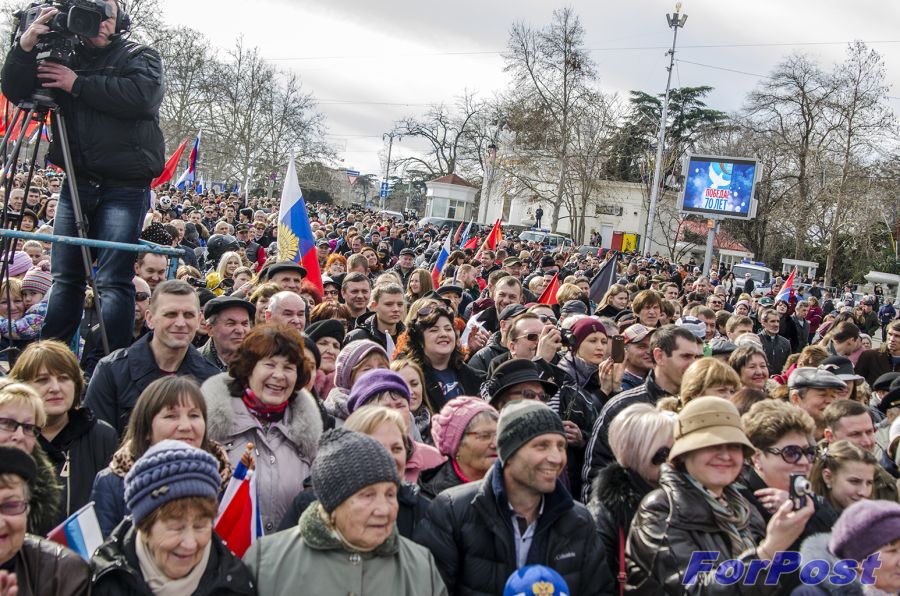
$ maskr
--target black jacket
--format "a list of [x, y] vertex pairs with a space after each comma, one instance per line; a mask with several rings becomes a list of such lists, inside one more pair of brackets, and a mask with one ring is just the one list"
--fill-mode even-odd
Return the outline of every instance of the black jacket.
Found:
[[[128, 347], [117, 350], [100, 360], [88, 386], [84, 405], [92, 410], [96, 417], [112, 425], [120, 437], [127, 425], [131, 411], [142, 391], [154, 380], [161, 378], [166, 375], [157, 365], [150, 346], [153, 335], [149, 333]], [[176, 373], [180, 376], [188, 375], [194, 377], [200, 385], [210, 377], [220, 373], [218, 369], [207, 361], [196, 348], [190, 346]]]
[[[508, 578], [517, 568], [511, 513], [503, 484], [501, 466], [497, 463], [483, 480], [444, 490], [432, 503], [425, 518], [416, 530], [416, 541], [425, 546], [432, 552], [451, 596], [482, 596], [502, 594]], [[539, 564], [551, 567], [564, 577], [572, 594], [587, 596], [613, 594], [614, 586], [606, 565], [602, 564], [606, 556], [590, 515], [584, 506], [574, 501], [566, 489], [558, 481], [554, 492], [544, 495], [543, 512], [538, 519], [533, 541], [528, 553], [527, 564]]]
[[615, 460], [609, 444], [608, 434], [611, 421], [623, 410], [634, 403], [644, 403], [655, 405], [658, 400], [669, 394], [655, 382], [655, 375], [652, 370], [648, 375], [645, 383], [628, 391], [620, 393], [606, 403], [600, 412], [594, 425], [591, 437], [586, 448], [584, 465], [582, 469], [582, 498], [584, 502], [588, 502], [590, 489], [594, 478], [601, 470]]
[[[127, 519], [119, 525], [92, 557], [91, 564], [94, 573], [91, 593], [95, 596], [130, 594], [144, 596], [152, 596], [152, 592], [144, 580], [140, 568], [135, 549], [136, 531]], [[213, 532], [210, 556], [198, 588], [191, 596], [255, 596], [256, 591], [249, 571], [241, 561], [230, 552], [215, 532]]]
[[[81, 45], [76, 48], [71, 67], [77, 75], [71, 94], [57, 90], [55, 97], [66, 119], [74, 169], [78, 178], [127, 186], [147, 187], [153, 178], [162, 172], [165, 160], [163, 135], [159, 125], [159, 109], [164, 96], [163, 67], [159, 54], [153, 49], [119, 37], [104, 48], [96, 49]], [[26, 54], [17, 43], [8, 54], [1, 75], [3, 92], [13, 104], [28, 99], [37, 85], [36, 50]], [[53, 141], [50, 145], [49, 160], [60, 167], [64, 165], [58, 132], [58, 123], [55, 117], [52, 123]]]
[[[380, 345], [383, 349], [387, 350], [387, 342], [385, 334], [377, 329], [376, 313], [371, 313], [358, 318], [356, 327], [346, 335], [344, 346], [353, 341], [362, 340], [370, 340]], [[396, 328], [396, 334], [392, 336], [395, 346], [399, 335], [406, 329], [402, 322], [398, 322]]]
[[487, 372], [489, 365], [493, 359], [500, 355], [508, 353], [508, 349], [501, 344], [501, 333], [498, 331], [491, 335], [486, 345], [472, 356], [467, 362], [469, 366], [483, 374]]
[[780, 335], [770, 336], [764, 331], [758, 334], [767, 360], [770, 374], [779, 374], [783, 371], [784, 365], [791, 353], [791, 345], [788, 339]]
[[602, 469], [595, 479], [588, 508], [595, 521], [597, 532], [605, 549], [611, 577], [617, 578], [624, 567], [624, 560], [620, 561], [619, 554], [629, 533], [632, 521], [642, 500], [653, 488], [636, 472], [623, 468], [617, 461]]
[[[425, 390], [428, 402], [431, 406], [433, 412], [439, 412], [449, 400], [444, 395], [443, 390], [433, 367], [427, 364], [422, 367], [425, 378]], [[478, 396], [483, 378], [479, 372], [464, 363], [460, 368], [456, 369], [458, 381], [461, 386], [461, 391], [460, 395], [471, 396]]]
[[464, 484], [464, 482], [455, 471], [451, 460], [447, 459], [446, 461], [437, 467], [425, 470], [421, 473], [418, 480], [418, 484], [423, 494], [432, 500], [440, 493], [450, 488]]
[[95, 476], [108, 465], [111, 458], [117, 447], [118, 440], [114, 429], [107, 423], [96, 419], [90, 409], [79, 407], [69, 411], [69, 422], [51, 442], [42, 436], [37, 439], [56, 469], [58, 483], [62, 489], [61, 502], [58, 518], [60, 522], [89, 502]]

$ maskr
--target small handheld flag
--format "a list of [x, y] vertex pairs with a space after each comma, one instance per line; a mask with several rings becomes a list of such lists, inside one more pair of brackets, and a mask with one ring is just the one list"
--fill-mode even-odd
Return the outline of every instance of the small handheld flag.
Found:
[[199, 130], [189, 157], [189, 159], [187, 167], [176, 183], [176, 187], [183, 188], [186, 182], [193, 182], [195, 179], [197, 163], [199, 155], [199, 148], [202, 130]]
[[252, 453], [254, 443], [249, 443], [236, 468], [221, 501], [214, 527], [217, 533], [229, 549], [238, 557], [242, 557], [249, 548], [262, 534], [262, 530], [257, 499], [257, 491]]
[[439, 254], [436, 262], [432, 270], [432, 275], [433, 285], [436, 289], [439, 285], [439, 281], [441, 273], [449, 257], [451, 250], [451, 246], [452, 236], [449, 234]]
[[789, 303], [791, 295], [793, 291], [793, 284], [797, 268], [795, 267], [790, 274], [778, 294], [775, 298], [775, 302], [782, 301]]
[[67, 547], [74, 551], [86, 560], [90, 560], [93, 554], [103, 543], [103, 538], [94, 507], [94, 502], [92, 501], [69, 517], [47, 535], [48, 539]]

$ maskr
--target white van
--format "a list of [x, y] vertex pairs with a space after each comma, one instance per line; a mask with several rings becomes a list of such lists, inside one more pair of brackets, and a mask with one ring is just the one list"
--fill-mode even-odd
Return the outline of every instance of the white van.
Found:
[[547, 246], [549, 251], [553, 252], [564, 249], [568, 249], [574, 246], [573, 241], [569, 237], [558, 234], [535, 230], [527, 230], [519, 233], [519, 239], [524, 242], [538, 242]]
[[757, 262], [743, 261], [733, 265], [732, 268], [737, 284], [742, 284], [746, 274], [749, 273], [754, 282], [755, 290], [767, 290], [771, 288], [774, 279], [773, 270], [767, 267], [763, 263]]

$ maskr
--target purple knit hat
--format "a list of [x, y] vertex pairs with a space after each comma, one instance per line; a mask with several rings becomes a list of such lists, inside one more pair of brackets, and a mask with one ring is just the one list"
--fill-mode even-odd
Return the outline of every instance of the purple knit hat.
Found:
[[409, 402], [411, 398], [410, 390], [405, 380], [399, 374], [388, 369], [375, 369], [366, 372], [356, 380], [350, 394], [347, 405], [348, 412], [352, 413], [369, 402], [381, 393], [391, 391], [401, 395]]
[[8, 268], [10, 277], [16, 277], [25, 273], [34, 265], [29, 255], [23, 251], [16, 251], [13, 255]]
[[463, 396], [452, 399], [442, 408], [440, 412], [431, 417], [431, 432], [434, 444], [441, 453], [450, 457], [455, 457], [468, 426], [477, 415], [483, 412], [497, 412], [490, 404], [480, 397]]
[[900, 538], [900, 506], [897, 502], [882, 500], [862, 500], [852, 504], [844, 510], [833, 527], [828, 549], [840, 558], [861, 561], [873, 553]]
[[571, 330], [572, 334], [575, 339], [574, 351], [577, 352], [584, 340], [593, 333], [598, 332], [602, 332], [605, 336], [607, 333], [604, 324], [597, 319], [592, 317], [588, 317], [578, 321], [572, 326]]
[[382, 355], [386, 361], [390, 362], [386, 352], [381, 346], [374, 342], [369, 340], [359, 340], [348, 343], [341, 351], [336, 359], [334, 381], [335, 386], [339, 387], [346, 390], [350, 389], [350, 381], [353, 369], [363, 360], [372, 353], [376, 352]]

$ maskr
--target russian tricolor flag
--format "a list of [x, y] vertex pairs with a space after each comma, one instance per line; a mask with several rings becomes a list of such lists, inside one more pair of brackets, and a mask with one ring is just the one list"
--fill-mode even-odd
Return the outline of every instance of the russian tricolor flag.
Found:
[[442, 247], [432, 271], [433, 288], [439, 288], [439, 281], [441, 273], [450, 255], [452, 239], [452, 233], [449, 233], [445, 242]]
[[199, 130], [189, 157], [188, 165], [186, 169], [182, 174], [176, 183], [176, 187], [183, 188], [186, 182], [193, 182], [195, 179], [197, 162], [199, 153], [199, 148], [202, 130]]
[[792, 271], [782, 287], [778, 294], [775, 298], [775, 302], [782, 300], [786, 302], [786, 303], [790, 303], [790, 298], [793, 291], [793, 284], [795, 276], [797, 270], [796, 266]]
[[236, 467], [220, 504], [215, 525], [216, 532], [231, 551], [238, 557], [242, 557], [252, 544], [263, 534], [257, 499], [257, 485], [255, 475], [251, 467], [240, 461]]
[[103, 543], [103, 537], [94, 508], [94, 502], [90, 502], [64, 521], [47, 535], [48, 539], [67, 547], [79, 554], [84, 560], [90, 560], [93, 554]]
[[323, 287], [315, 243], [302, 191], [299, 184], [292, 151], [281, 198], [278, 221], [278, 261], [291, 261], [302, 265], [306, 271], [306, 278], [322, 291]]

